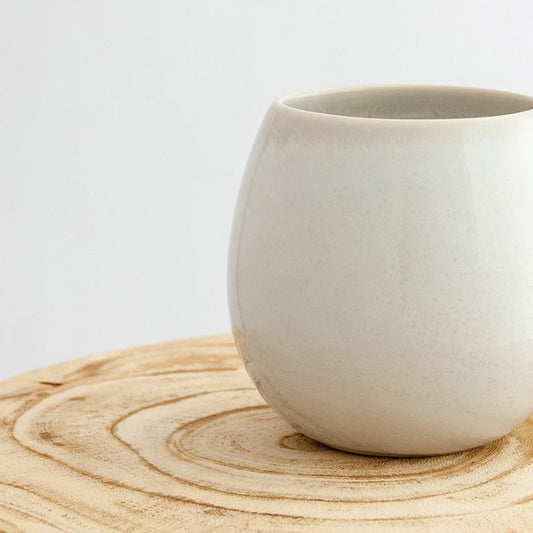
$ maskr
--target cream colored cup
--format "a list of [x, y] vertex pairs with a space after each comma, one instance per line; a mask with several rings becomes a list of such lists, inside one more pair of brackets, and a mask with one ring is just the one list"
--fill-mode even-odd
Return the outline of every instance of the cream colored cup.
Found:
[[265, 400], [297, 430], [334, 448], [370, 454], [401, 455], [443, 454], [482, 445], [507, 434], [533, 411], [533, 98], [516, 94], [471, 88], [412, 86], [347, 88], [290, 96], [273, 102], [262, 124], [249, 159], [236, 208], [230, 248], [228, 278], [230, 312], [236, 343], [248, 372]]

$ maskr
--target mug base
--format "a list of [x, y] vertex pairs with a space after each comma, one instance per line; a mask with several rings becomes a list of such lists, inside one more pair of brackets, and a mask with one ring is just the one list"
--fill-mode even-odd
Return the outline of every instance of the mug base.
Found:
[[414, 458], [435, 457], [467, 452], [478, 448], [482, 448], [484, 445], [451, 452], [420, 454], [406, 454], [386, 453], [352, 449], [345, 448], [333, 445], [323, 441], [317, 441], [330, 448], [347, 453], [371, 457], [390, 458]]

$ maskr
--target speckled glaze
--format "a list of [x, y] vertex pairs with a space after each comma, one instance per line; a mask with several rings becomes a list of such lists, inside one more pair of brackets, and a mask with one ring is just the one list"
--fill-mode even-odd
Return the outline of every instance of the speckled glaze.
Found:
[[444, 454], [478, 446], [503, 436], [533, 412], [533, 99], [525, 96], [478, 89], [435, 87], [373, 87], [336, 90], [292, 96], [275, 101], [266, 115], [250, 155], [236, 208], [229, 255], [228, 286], [230, 312], [236, 344], [249, 374], [266, 401], [297, 430], [328, 445], [350, 451], [390, 455]]

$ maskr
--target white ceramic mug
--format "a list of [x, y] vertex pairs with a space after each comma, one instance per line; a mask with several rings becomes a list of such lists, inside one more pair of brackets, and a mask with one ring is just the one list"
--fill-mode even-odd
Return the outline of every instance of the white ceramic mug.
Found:
[[352, 88], [289, 96], [273, 102], [263, 122], [248, 161], [235, 213], [229, 259], [229, 305], [235, 340], [248, 372], [266, 401], [297, 430], [332, 447], [369, 454], [402, 455], [444, 454], [482, 445], [509, 432], [533, 411], [533, 98], [505, 92], [453, 87], [397, 86]]

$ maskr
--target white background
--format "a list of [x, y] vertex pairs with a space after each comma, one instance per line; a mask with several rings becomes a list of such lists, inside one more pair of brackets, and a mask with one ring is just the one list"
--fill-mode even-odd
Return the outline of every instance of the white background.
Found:
[[247, 155], [265, 109], [273, 98], [294, 91], [355, 84], [410, 83], [470, 85], [533, 93], [533, 5], [532, 1], [336, 0], [72, 1], [3, 1], [0, 9], [0, 377], [92, 352], [195, 335], [229, 331], [225, 286], [226, 251], [233, 207]]

